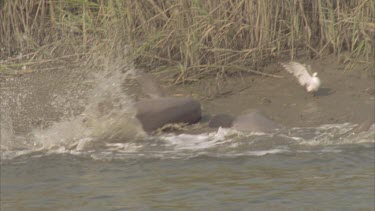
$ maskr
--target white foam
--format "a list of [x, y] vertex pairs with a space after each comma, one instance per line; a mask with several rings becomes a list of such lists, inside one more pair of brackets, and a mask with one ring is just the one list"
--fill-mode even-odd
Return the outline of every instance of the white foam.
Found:
[[176, 150], [195, 150], [208, 149], [224, 143], [229, 143], [233, 140], [230, 137], [231, 135], [238, 134], [236, 131], [228, 129], [219, 128], [217, 132], [208, 133], [204, 133], [196, 135], [184, 134], [178, 135], [168, 134], [170, 135], [161, 136], [160, 138], [165, 141], [167, 146], [172, 146]]
[[[55, 153], [64, 153], [76, 150], [80, 151], [89, 150], [96, 147], [99, 142], [121, 142], [134, 141], [145, 137], [145, 133], [135, 116], [136, 112], [132, 98], [127, 94], [123, 84], [126, 78], [136, 70], [130, 65], [124, 66], [123, 62], [119, 64], [104, 65], [104, 70], [100, 71], [93, 71], [93, 77], [89, 77], [92, 88], [85, 92], [84, 98], [77, 100], [69, 100], [73, 98], [70, 94], [58, 91], [59, 95], [53, 90], [47, 95], [51, 95], [53, 102], [49, 102], [51, 108], [60, 109], [59, 112], [66, 114], [59, 120], [54, 122], [47, 127], [34, 127], [31, 133], [24, 136], [26, 144], [22, 143], [22, 148], [15, 138], [15, 133], [12, 127], [12, 120], [9, 115], [5, 115], [4, 109], [12, 109], [1, 96], [1, 140], [0, 144], [1, 148], [1, 157], [5, 156], [9, 157], [31, 152], [45, 150]], [[15, 91], [7, 93], [7, 99], [17, 98], [18, 94]], [[72, 115], [73, 107], [82, 107], [80, 114]], [[41, 103], [46, 104], [46, 102], [38, 102], [37, 99], [31, 99], [37, 103]], [[25, 106], [23, 102], [19, 107]], [[18, 151], [14, 153], [11, 151]]]
[[358, 134], [350, 134], [349, 132], [357, 126], [357, 124], [346, 123], [342, 124], [328, 124], [324, 125], [314, 128], [295, 128], [293, 129], [299, 131], [302, 135], [306, 129], [308, 129], [314, 132], [314, 136], [310, 138], [298, 137], [294, 137], [292, 134], [290, 137], [298, 141], [299, 145], [319, 146], [330, 145], [339, 145], [356, 144], [371, 143], [375, 143], [374, 136], [375, 133], [374, 128], [374, 123], [368, 131], [363, 131]]

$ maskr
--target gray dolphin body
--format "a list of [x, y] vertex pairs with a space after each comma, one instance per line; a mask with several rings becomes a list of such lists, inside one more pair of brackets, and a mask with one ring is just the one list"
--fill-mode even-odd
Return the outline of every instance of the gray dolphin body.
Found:
[[[137, 112], [136, 116], [141, 123], [145, 132], [151, 132], [167, 124], [180, 123], [185, 123], [192, 124], [198, 122], [202, 118], [201, 107], [199, 102], [190, 97], [167, 97], [161, 86], [154, 82], [154, 81], [150, 75], [143, 73], [139, 73], [137, 79], [139, 84], [142, 88], [143, 92], [151, 98], [141, 100], [136, 103]], [[253, 132], [270, 132], [274, 130], [282, 128], [282, 127], [258, 111], [255, 110], [244, 115], [239, 116], [235, 118], [226, 114], [217, 115], [212, 118], [209, 123], [209, 127], [222, 127], [231, 128], [242, 131]]]
[[137, 111], [136, 116], [141, 123], [143, 128], [146, 132], [150, 132], [155, 130], [167, 124], [180, 123], [185, 123], [190, 124], [198, 122], [201, 118], [201, 106], [199, 102], [195, 100], [190, 97], [161, 97], [163, 98], [149, 99], [140, 101], [136, 103]]
[[147, 132], [151, 132], [168, 124], [179, 123], [183, 123], [192, 124], [198, 122], [201, 118], [201, 106], [199, 102], [190, 97], [168, 97], [162, 89], [161, 86], [155, 83], [150, 76], [144, 73], [140, 73], [137, 78], [138, 82], [142, 88], [143, 92], [151, 98], [141, 100], [136, 103], [137, 112], [136, 116], [141, 123], [143, 128]]
[[247, 114], [239, 116], [233, 122], [232, 128], [233, 128], [240, 131], [259, 132], [271, 132], [282, 128], [281, 126], [258, 111], [254, 111]]
[[240, 131], [251, 132], [271, 132], [278, 129], [279, 129], [283, 128], [278, 124], [264, 115], [260, 112], [256, 110], [243, 115], [241, 115], [235, 118], [225, 114], [216, 115], [210, 120], [209, 125], [211, 127], [221, 127], [232, 128]]

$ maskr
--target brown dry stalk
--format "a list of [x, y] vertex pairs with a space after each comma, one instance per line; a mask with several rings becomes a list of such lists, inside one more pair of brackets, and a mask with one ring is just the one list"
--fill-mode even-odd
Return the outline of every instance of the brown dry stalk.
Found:
[[[290, 59], [296, 57], [297, 51], [306, 51], [320, 56], [324, 50], [339, 55], [343, 52], [350, 51], [348, 61], [364, 60], [371, 61], [375, 54], [375, 0], [298, 0], [284, 1], [264, 0], [252, 1], [240, 0], [236, 1], [232, 0], [219, 1], [215, 0], [197, 1], [173, 0], [148, 0], [144, 1], [122, 0], [97, 1], [91, 0], [40, 0], [24, 0], [3, 1], [0, 10], [0, 61], [21, 54], [33, 54], [33, 60], [47, 61], [52, 58], [67, 55], [84, 54], [89, 56], [98, 50], [101, 54], [118, 56], [121, 51], [120, 47], [132, 47], [131, 57], [138, 66], [145, 67], [169, 66], [174, 70], [177, 81], [187, 78], [200, 78], [202, 74], [214, 74], [219, 71], [227, 71], [227, 67], [235, 65], [239, 71], [254, 69], [271, 60], [285, 59], [285, 52], [289, 52]], [[261, 70], [253, 72], [259, 74]]]

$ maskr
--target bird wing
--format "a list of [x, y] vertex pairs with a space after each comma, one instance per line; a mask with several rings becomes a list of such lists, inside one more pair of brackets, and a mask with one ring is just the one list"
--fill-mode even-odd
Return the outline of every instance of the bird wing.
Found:
[[142, 88], [143, 93], [147, 95], [152, 98], [158, 98], [166, 96], [165, 92], [164, 91], [161, 86], [154, 81], [150, 75], [145, 73], [139, 72], [137, 75], [136, 79], [139, 84]]
[[293, 74], [298, 80], [301, 85], [304, 86], [308, 85], [311, 82], [312, 78], [305, 66], [299, 63], [295, 62], [291, 62], [287, 63], [281, 63], [281, 64], [288, 72]]

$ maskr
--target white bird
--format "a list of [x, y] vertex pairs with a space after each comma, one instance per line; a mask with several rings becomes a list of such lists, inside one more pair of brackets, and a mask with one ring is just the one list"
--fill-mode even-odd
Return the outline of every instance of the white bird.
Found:
[[284, 68], [286, 70], [290, 73], [292, 73], [298, 80], [300, 84], [301, 85], [305, 87], [307, 92], [314, 92], [318, 91], [319, 87], [320, 87], [321, 83], [320, 79], [317, 76], [317, 72], [314, 72], [311, 76], [308, 70], [311, 67], [307, 66], [306, 68], [306, 66], [296, 62], [290, 62], [288, 63], [281, 63], [281, 64]]

